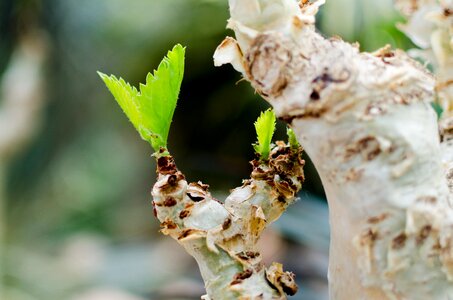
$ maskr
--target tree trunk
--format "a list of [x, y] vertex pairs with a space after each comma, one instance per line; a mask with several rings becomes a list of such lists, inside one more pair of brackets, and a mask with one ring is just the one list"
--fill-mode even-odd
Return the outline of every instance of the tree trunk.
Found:
[[277, 115], [291, 125], [319, 172], [328, 198], [330, 213], [331, 237], [329, 276], [330, 298], [335, 300], [370, 299], [446, 300], [453, 297], [453, 227], [452, 192], [449, 188], [446, 174], [450, 174], [450, 189], [453, 145], [446, 143], [441, 146], [436, 115], [430, 104], [435, 97], [435, 80], [421, 65], [411, 59], [403, 52], [385, 47], [374, 53], [360, 53], [357, 45], [351, 45], [337, 38], [325, 39], [314, 30], [314, 17], [323, 0], [315, 2], [286, 0], [230, 0], [231, 19], [228, 24], [235, 32], [237, 41], [228, 37], [219, 47], [214, 56], [216, 65], [231, 63], [274, 108]]

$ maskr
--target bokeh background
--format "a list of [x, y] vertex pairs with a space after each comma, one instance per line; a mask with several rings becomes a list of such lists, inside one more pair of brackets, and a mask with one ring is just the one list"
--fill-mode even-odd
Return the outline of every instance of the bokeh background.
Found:
[[[204, 290], [195, 262], [170, 239], [160, 235], [158, 223], [152, 213], [150, 190], [155, 178], [155, 166], [149, 145], [141, 140], [96, 74], [96, 70], [121, 76], [136, 85], [152, 70], [176, 42], [187, 46], [186, 73], [170, 136], [169, 146], [180, 168], [190, 180], [209, 183], [213, 194], [221, 200], [250, 173], [248, 161], [253, 158], [254, 120], [267, 106], [230, 66], [214, 68], [211, 55], [226, 35], [233, 35], [225, 27], [228, 16], [227, 0], [0, 0], [0, 300], [100, 300], [199, 299]], [[301, 292], [289, 299], [308, 300], [327, 299], [328, 231], [328, 212], [321, 183], [309, 162], [306, 169], [307, 180], [299, 201], [262, 239], [266, 261], [283, 261], [285, 268], [296, 273]], [[338, 35], [351, 42], [359, 41], [363, 50], [372, 51], [386, 44], [405, 49], [414, 47], [394, 26], [403, 19], [393, 10], [391, 0], [330, 0], [321, 10], [318, 27], [325, 36]], [[285, 125], [280, 123], [276, 138], [284, 138]]]

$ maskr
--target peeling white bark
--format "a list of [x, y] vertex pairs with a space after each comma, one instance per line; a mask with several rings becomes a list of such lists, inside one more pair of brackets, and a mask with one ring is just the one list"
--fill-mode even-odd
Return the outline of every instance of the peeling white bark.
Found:
[[395, 5], [408, 19], [407, 23], [399, 26], [402, 31], [405, 32], [420, 49], [414, 49], [409, 52], [415, 57], [419, 57], [430, 63], [433, 67], [437, 82], [436, 88], [437, 94], [437, 101], [443, 111], [439, 124], [441, 136], [443, 141], [441, 146], [443, 154], [443, 160], [447, 179], [449, 183], [450, 191], [453, 191], [453, 79], [453, 1], [449, 0], [395, 0]]
[[395, 5], [408, 19], [407, 24], [400, 24], [399, 27], [420, 49], [414, 49], [410, 51], [411, 55], [421, 58], [432, 64], [438, 82], [436, 87], [440, 104], [444, 110], [444, 114], [445, 118], [453, 117], [453, 0], [395, 0]]
[[435, 81], [427, 71], [403, 52], [385, 47], [374, 53], [361, 53], [356, 45], [350, 45], [337, 38], [325, 39], [314, 30], [314, 16], [323, 1], [297, 3], [292, 0], [230, 0], [231, 19], [227, 25], [235, 31], [237, 42], [230, 38], [220, 45], [214, 56], [217, 66], [230, 61], [263, 97], [273, 105], [277, 116], [291, 124], [300, 141], [313, 161], [321, 177], [329, 202], [332, 239], [331, 243], [329, 276], [330, 298], [335, 300], [368, 299], [446, 300], [453, 298], [453, 223], [452, 196], [445, 176], [446, 164], [451, 163], [451, 153], [442, 156], [436, 116], [430, 105], [435, 96]]
[[276, 220], [295, 199], [304, 178], [302, 168], [305, 162], [300, 159], [301, 149], [293, 149], [279, 141], [272, 151], [268, 163], [253, 161], [254, 169], [250, 180], [246, 180], [241, 187], [234, 189], [223, 204], [212, 197], [208, 190], [208, 186], [200, 182], [188, 184], [181, 172], [177, 170], [172, 157], [166, 156], [158, 158], [158, 180], [152, 189], [153, 201], [156, 215], [160, 221], [163, 233], [172, 237], [190, 254], [196, 259], [206, 286], [207, 294], [203, 299], [207, 300], [238, 299], [246, 300], [259, 299], [267, 300], [274, 299], [286, 299], [286, 294], [293, 295], [297, 290], [293, 273], [282, 271], [282, 264], [275, 263], [266, 269], [256, 245], [261, 234], [267, 225]]

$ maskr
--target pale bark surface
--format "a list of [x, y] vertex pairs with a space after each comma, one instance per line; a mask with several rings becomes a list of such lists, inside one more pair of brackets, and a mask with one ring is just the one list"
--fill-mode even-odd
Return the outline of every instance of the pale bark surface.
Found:
[[399, 27], [420, 49], [413, 49], [409, 52], [412, 56], [421, 58], [432, 65], [437, 81], [437, 85], [438, 101], [444, 111], [444, 118], [453, 117], [453, 1], [449, 0], [395, 0], [395, 4], [402, 14], [408, 18], [406, 24], [399, 24]]
[[442, 141], [442, 149], [444, 157], [444, 162], [450, 189], [453, 194], [453, 1], [449, 0], [396, 0], [395, 5], [407, 19], [406, 24], [400, 24], [399, 27], [419, 48], [410, 50], [411, 55], [422, 59], [431, 64], [437, 80], [436, 88], [437, 94], [437, 102], [443, 111], [439, 123]]
[[314, 30], [314, 16], [323, 1], [316, 2], [285, 0], [230, 0], [231, 18], [227, 26], [235, 31], [236, 39], [228, 38], [219, 46], [214, 57], [216, 65], [231, 63], [274, 108], [277, 115], [291, 125], [319, 172], [329, 201], [332, 240], [330, 254], [329, 283], [331, 299], [398, 299], [419, 300], [432, 299], [445, 300], [453, 298], [453, 224], [452, 197], [445, 174], [452, 161], [451, 152], [441, 147], [436, 114], [430, 105], [436, 94], [436, 83], [432, 75], [403, 52], [385, 47], [374, 53], [361, 53], [356, 45], [351, 45], [337, 38], [325, 39]]
[[155, 213], [161, 223], [162, 233], [169, 235], [185, 248], [185, 250], [195, 258], [199, 266], [207, 292], [203, 299], [219, 300], [226, 299], [286, 299], [286, 294], [292, 295], [298, 290], [291, 272], [284, 272], [280, 263], [273, 263], [268, 269], [264, 266], [257, 242], [266, 226], [278, 219], [290, 204], [294, 202], [304, 180], [303, 169], [304, 162], [300, 157], [302, 149], [289, 146], [282, 142], [278, 142], [270, 154], [269, 160], [265, 162], [256, 160], [252, 161], [253, 171], [249, 180], [245, 180], [242, 186], [233, 190], [224, 204], [213, 198], [209, 192], [209, 186], [200, 182], [188, 183], [182, 173], [178, 170], [172, 156], [160, 156], [157, 161], [158, 180], [152, 191]]

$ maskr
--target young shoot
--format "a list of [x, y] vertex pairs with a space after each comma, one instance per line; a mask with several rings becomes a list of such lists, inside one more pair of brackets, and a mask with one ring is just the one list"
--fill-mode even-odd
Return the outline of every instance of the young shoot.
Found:
[[268, 161], [271, 147], [271, 141], [276, 128], [276, 117], [274, 113], [270, 108], [266, 111], [261, 113], [256, 122], [254, 123], [257, 135], [258, 142], [253, 145], [256, 152], [260, 155], [260, 159], [264, 161]]
[[172, 49], [162, 61], [153, 73], [148, 73], [145, 84], [140, 84], [139, 91], [124, 80], [113, 75], [108, 76], [98, 71], [98, 73], [122, 109], [143, 139], [151, 144], [155, 153], [168, 154], [167, 149], [167, 142], [169, 130], [172, 120], [177, 101], [184, 72], [184, 68], [185, 48], [178, 44]]
[[296, 136], [294, 132], [291, 128], [287, 128], [287, 130], [288, 142], [292, 150], [293, 149], [298, 149], [300, 146], [299, 142], [297, 140]]

